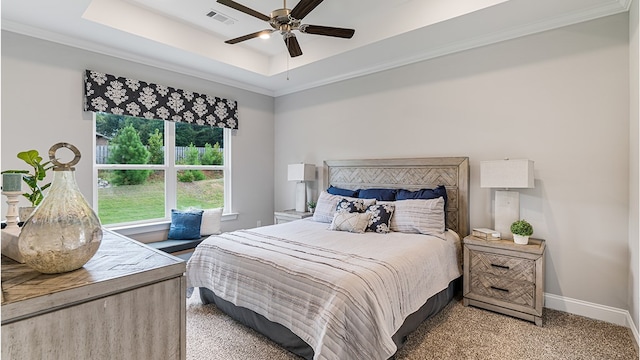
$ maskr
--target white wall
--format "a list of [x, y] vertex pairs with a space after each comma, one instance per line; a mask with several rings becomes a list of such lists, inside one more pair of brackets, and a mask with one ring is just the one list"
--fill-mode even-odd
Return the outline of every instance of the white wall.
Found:
[[51, 145], [63, 141], [73, 144], [79, 148], [83, 156], [77, 168], [76, 176], [81, 192], [91, 202], [93, 189], [91, 172], [93, 127], [90, 113], [83, 112], [83, 73], [85, 69], [93, 69], [117, 75], [237, 100], [239, 105], [239, 129], [232, 140], [233, 211], [239, 213], [238, 220], [223, 223], [223, 230], [254, 227], [259, 219], [263, 223], [271, 223], [273, 218], [273, 161], [274, 101], [272, 97], [262, 95], [172, 72], [9, 32], [2, 30], [2, 107], [1, 160], [3, 169], [24, 168], [23, 162], [14, 156], [20, 151], [35, 148], [45, 157]]
[[286, 164], [303, 161], [321, 166], [323, 160], [330, 159], [444, 156], [469, 156], [471, 169], [470, 221], [472, 227], [491, 226], [492, 191], [479, 188], [479, 161], [488, 159], [527, 158], [535, 161], [535, 189], [521, 190], [521, 215], [535, 225], [534, 235], [547, 240], [546, 293], [628, 310], [629, 236], [629, 95], [628, 16], [621, 14], [472, 50], [277, 98], [275, 118], [275, 208], [290, 208], [293, 204], [294, 186], [286, 181]]
[[640, 237], [640, 215], [639, 206], [640, 182], [639, 177], [640, 155], [640, 147], [639, 143], [640, 131], [640, 40], [639, 32], [640, 14], [639, 0], [633, 0], [629, 16], [629, 27], [630, 83], [630, 161], [629, 165], [630, 173], [629, 240], [630, 256], [629, 287], [630, 291], [629, 298], [629, 310], [634, 324], [636, 339], [640, 326], [640, 257], [639, 253]]

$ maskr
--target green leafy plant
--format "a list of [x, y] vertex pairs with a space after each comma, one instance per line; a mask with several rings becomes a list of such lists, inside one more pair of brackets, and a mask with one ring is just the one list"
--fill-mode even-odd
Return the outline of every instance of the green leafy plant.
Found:
[[39, 154], [38, 150], [27, 150], [17, 154], [18, 158], [24, 161], [33, 168], [33, 173], [31, 173], [27, 170], [6, 170], [1, 173], [18, 173], [23, 174], [23, 181], [28, 185], [30, 192], [23, 193], [23, 196], [28, 199], [32, 206], [37, 206], [44, 199], [44, 190], [50, 187], [51, 183], [47, 183], [42, 185], [39, 183], [44, 180], [48, 170], [52, 168], [53, 166], [50, 161], [42, 162], [43, 158]]
[[511, 225], [510, 230], [512, 233], [517, 235], [524, 236], [531, 236], [533, 233], [533, 229], [532, 225], [522, 218], [521, 220], [516, 221]]
[[310, 209], [315, 208], [317, 204], [316, 203], [315, 201], [309, 201], [307, 204]]

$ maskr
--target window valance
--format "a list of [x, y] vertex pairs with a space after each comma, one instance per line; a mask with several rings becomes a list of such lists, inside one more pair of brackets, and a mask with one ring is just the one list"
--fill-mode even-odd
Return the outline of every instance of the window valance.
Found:
[[215, 127], [238, 129], [237, 101], [200, 94], [194, 92], [112, 75], [90, 70], [85, 70], [85, 93], [84, 110], [147, 118], [199, 124]]

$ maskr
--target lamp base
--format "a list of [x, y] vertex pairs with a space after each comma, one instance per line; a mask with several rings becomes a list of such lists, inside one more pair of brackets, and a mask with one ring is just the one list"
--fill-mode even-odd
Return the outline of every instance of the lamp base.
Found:
[[513, 239], [510, 229], [512, 223], [520, 219], [519, 208], [520, 210], [519, 201], [519, 193], [514, 191], [495, 191], [495, 230], [500, 232], [502, 239]]
[[306, 207], [307, 203], [306, 196], [306, 183], [302, 181], [303, 182], [298, 182], [296, 185], [296, 205], [295, 210], [298, 212], [306, 212]]

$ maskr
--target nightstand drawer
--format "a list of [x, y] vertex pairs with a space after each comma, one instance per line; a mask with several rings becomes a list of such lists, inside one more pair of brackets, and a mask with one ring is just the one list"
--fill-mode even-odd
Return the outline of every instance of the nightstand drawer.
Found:
[[502, 277], [520, 281], [534, 282], [535, 278], [535, 261], [533, 260], [505, 255], [472, 250], [470, 253], [470, 269], [472, 273], [487, 273]]
[[470, 293], [488, 297], [514, 304], [517, 304], [532, 307], [534, 306], [535, 292], [535, 287], [532, 282], [524, 281], [519, 281], [487, 273], [471, 273], [470, 286]]

